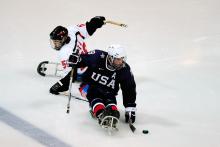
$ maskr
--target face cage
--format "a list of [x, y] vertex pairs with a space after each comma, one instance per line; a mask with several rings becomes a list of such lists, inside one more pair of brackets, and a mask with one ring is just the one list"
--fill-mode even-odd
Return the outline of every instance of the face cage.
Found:
[[108, 56], [108, 60], [110, 65], [109, 64], [110, 68], [109, 66], [110, 69], [119, 70], [124, 67], [125, 67], [125, 62], [126, 58], [125, 57], [121, 57], [123, 60], [122, 64], [118, 65], [114, 64], [114, 59], [116, 59], [112, 56]]
[[64, 39], [60, 40], [56, 40], [50, 39], [50, 44], [52, 48], [58, 51], [60, 50], [63, 45]]

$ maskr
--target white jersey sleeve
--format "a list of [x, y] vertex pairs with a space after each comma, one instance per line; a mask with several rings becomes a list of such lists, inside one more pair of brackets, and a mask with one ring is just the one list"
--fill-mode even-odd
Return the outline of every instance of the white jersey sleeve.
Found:
[[80, 24], [76, 26], [78, 30], [80, 33], [84, 38], [85, 39], [89, 37], [90, 37], [90, 36], [87, 31], [86, 26], [85, 24]]
[[89, 35], [86, 29], [86, 25], [85, 24], [81, 24], [81, 25], [67, 27], [68, 31], [68, 35], [70, 38], [70, 42], [62, 46], [61, 50], [59, 52], [58, 57], [61, 64], [63, 68], [63, 72], [62, 75], [63, 77], [67, 75], [71, 70], [71, 67], [68, 66], [68, 62], [69, 57], [75, 50], [79, 50], [79, 53], [82, 54], [87, 53], [88, 51], [85, 44], [84, 40], [89, 37]]

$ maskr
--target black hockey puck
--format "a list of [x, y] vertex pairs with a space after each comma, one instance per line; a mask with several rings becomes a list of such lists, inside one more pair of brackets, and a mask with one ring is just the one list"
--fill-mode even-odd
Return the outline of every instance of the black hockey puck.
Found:
[[148, 134], [150, 132], [147, 130], [143, 130], [142, 133], [144, 134]]

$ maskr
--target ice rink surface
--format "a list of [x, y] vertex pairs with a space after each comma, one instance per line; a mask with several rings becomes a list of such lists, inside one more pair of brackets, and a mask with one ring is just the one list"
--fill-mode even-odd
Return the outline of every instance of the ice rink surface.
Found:
[[[120, 0], [103, 1], [99, 0], [92, 1], [56, 0], [0, 0], [0, 40], [1, 44], [0, 57], [0, 147], [30, 147], [51, 146], [64, 147], [68, 146], [77, 147], [135, 147], [220, 147], [220, 141], [220, 42], [220, 0], [138, 0], [134, 1]], [[110, 136], [98, 126], [97, 122], [91, 118], [88, 112], [89, 108], [87, 103], [72, 99], [70, 114], [66, 114], [67, 97], [50, 95], [48, 89], [59, 79], [48, 77], [43, 77], [37, 74], [36, 69], [38, 64], [44, 60], [57, 61], [57, 52], [50, 48], [48, 36], [52, 29], [58, 25], [68, 26], [84, 22], [97, 15], [105, 16], [107, 20], [110, 19], [128, 24], [128, 28], [125, 29], [108, 24], [99, 29], [92, 37], [87, 40], [87, 45], [90, 50], [97, 48], [105, 50], [109, 44], [118, 43], [127, 47], [128, 61], [132, 68], [137, 84], [137, 119], [136, 123], [137, 131], [133, 134], [129, 129], [128, 125], [124, 123], [124, 110], [121, 99], [121, 94], [117, 97], [121, 114], [119, 132]], [[79, 96], [77, 88], [78, 84], [73, 84], [73, 94]], [[151, 132], [146, 135], [141, 133], [143, 129], [147, 129]]]

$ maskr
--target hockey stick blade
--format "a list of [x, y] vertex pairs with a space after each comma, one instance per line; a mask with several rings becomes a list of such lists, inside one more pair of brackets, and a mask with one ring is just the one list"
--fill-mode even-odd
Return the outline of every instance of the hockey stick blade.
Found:
[[[71, 98], [76, 99], [81, 101], [88, 102], [88, 100], [82, 98], [72, 95], [71, 94]], [[66, 92], [60, 92], [59, 94], [61, 95], [68, 96], [70, 95]]]
[[134, 133], [136, 129], [134, 125], [132, 123], [131, 118], [129, 121], [129, 126], [132, 132]]
[[71, 95], [72, 98], [86, 102], [88, 102], [88, 100], [83, 99], [73, 95]]

